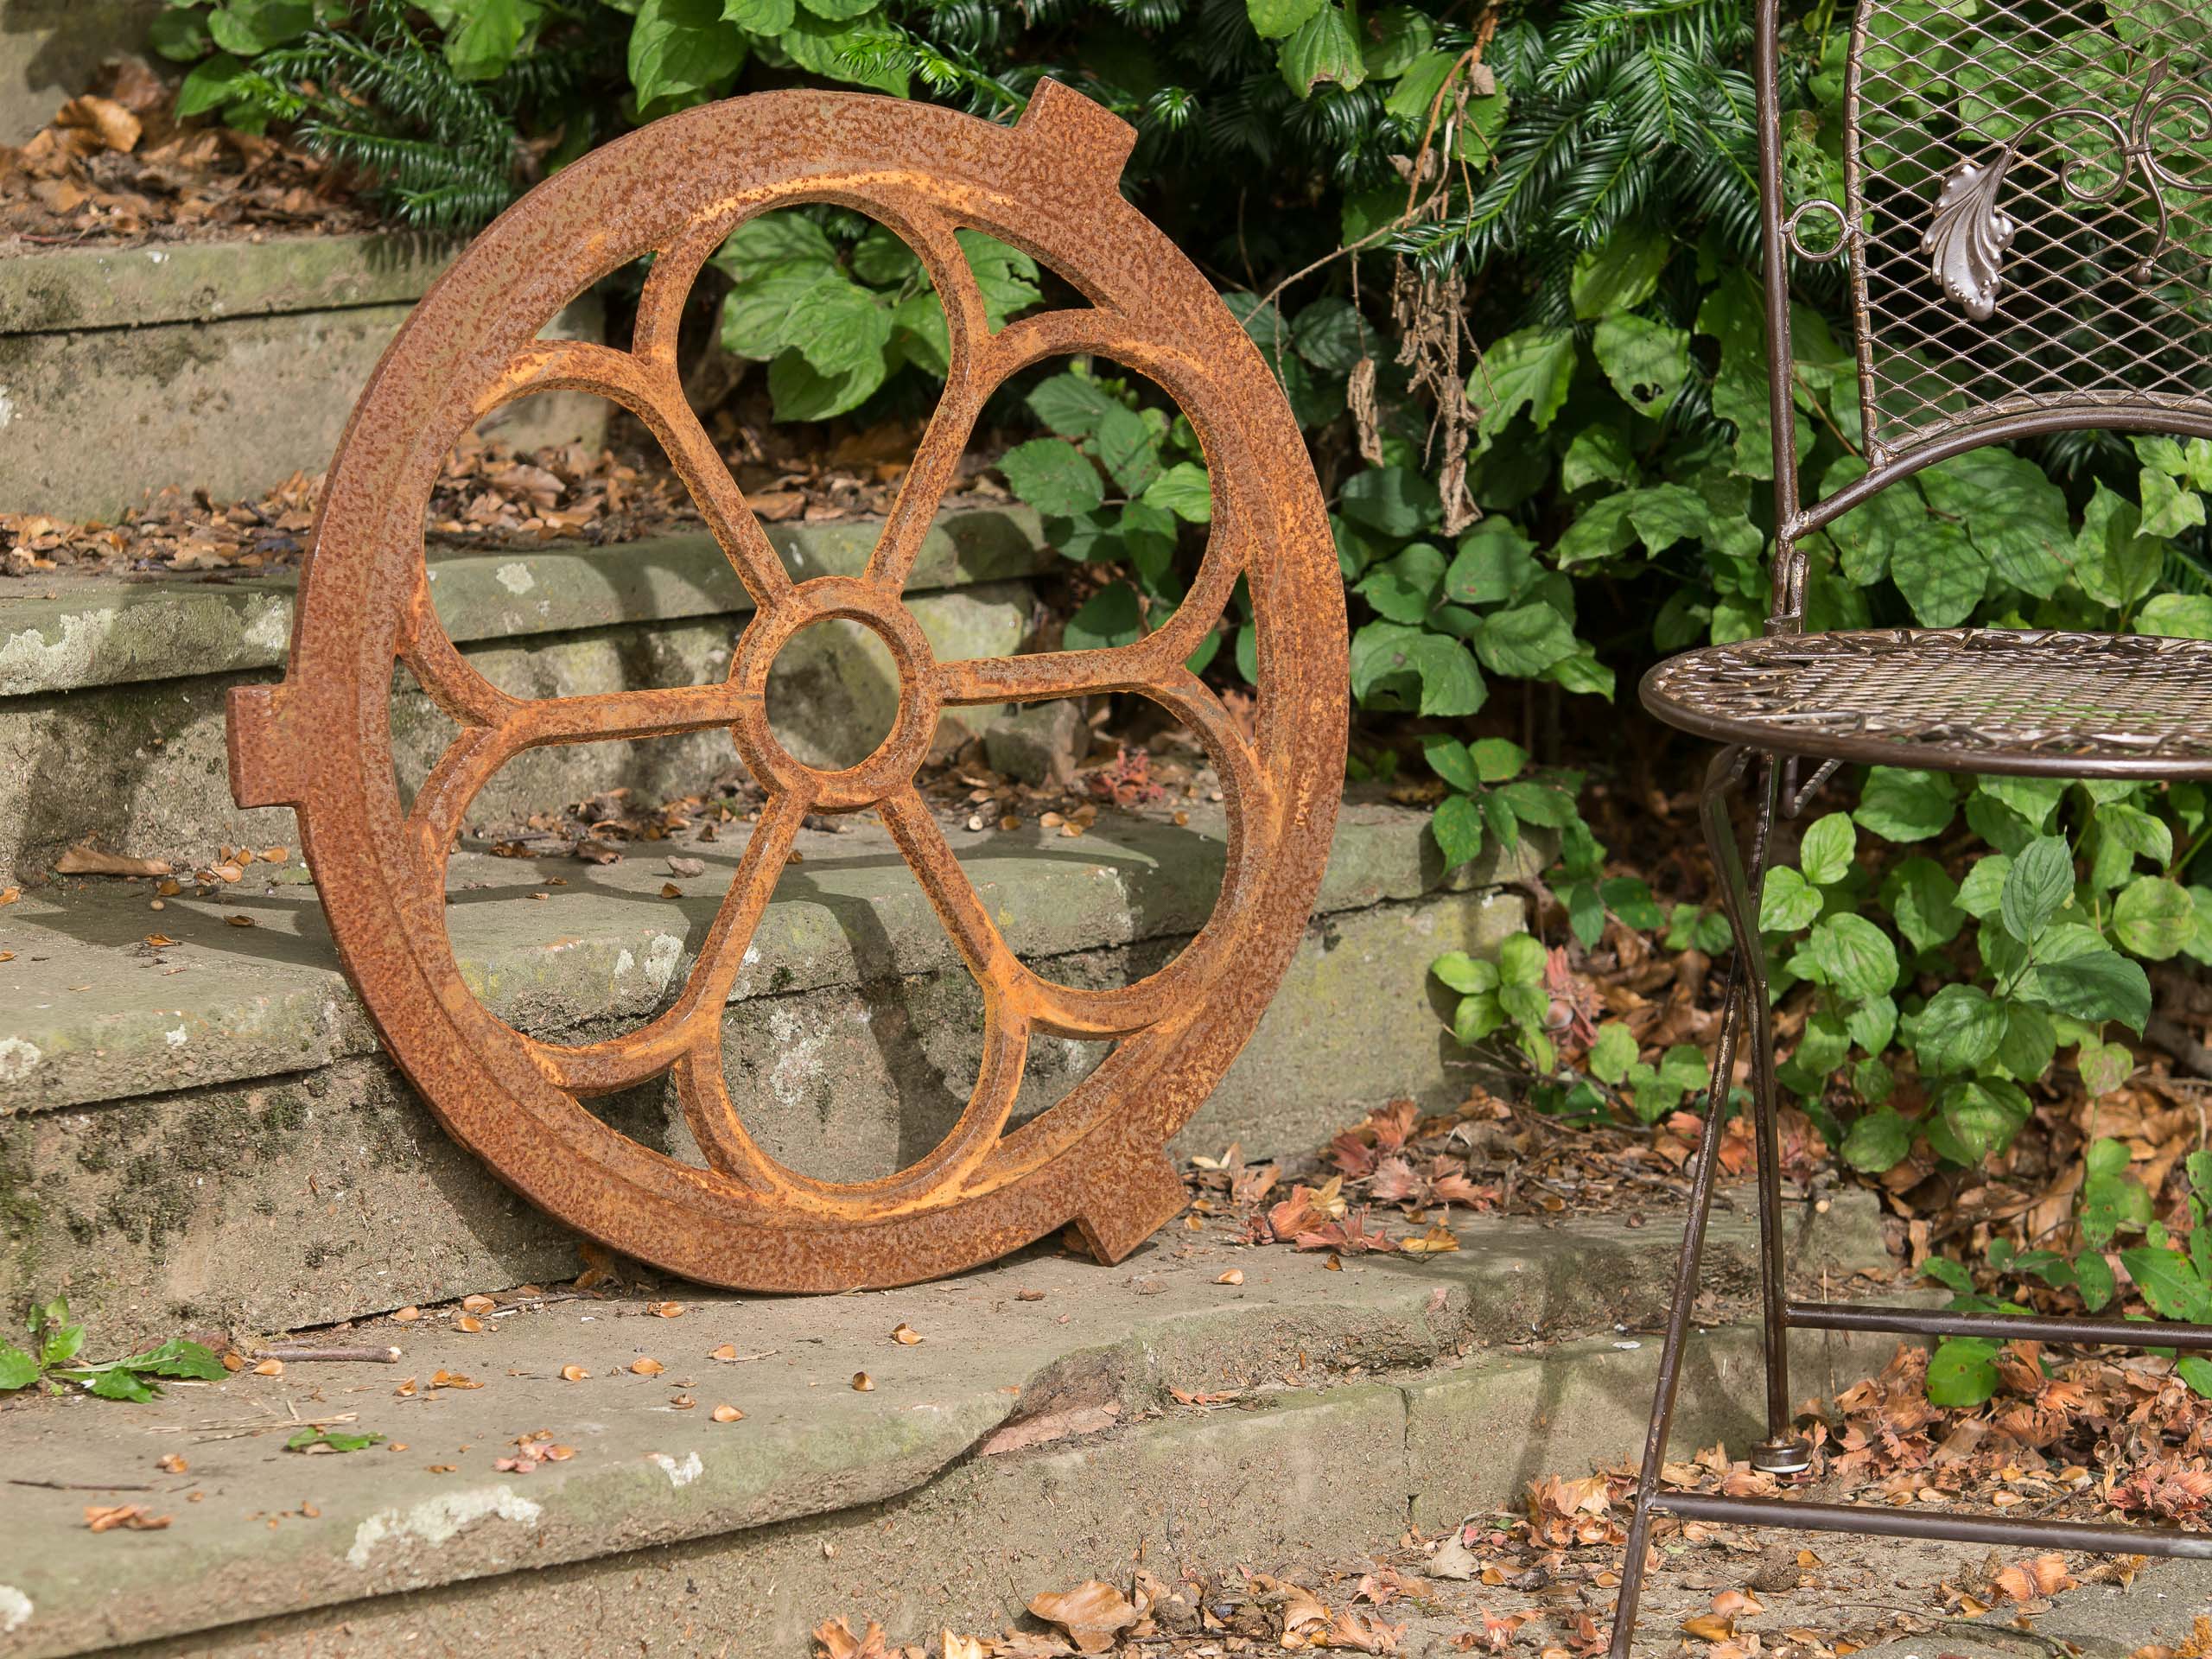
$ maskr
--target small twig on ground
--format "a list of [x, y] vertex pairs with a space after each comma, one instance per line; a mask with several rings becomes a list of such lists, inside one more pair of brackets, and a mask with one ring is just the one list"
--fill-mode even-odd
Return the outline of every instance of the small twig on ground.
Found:
[[395, 1345], [314, 1346], [283, 1344], [256, 1349], [254, 1358], [271, 1358], [287, 1362], [359, 1362], [394, 1363], [402, 1357], [402, 1349]]
[[60, 1491], [153, 1491], [159, 1489], [147, 1484], [77, 1482], [17, 1478], [9, 1478], [7, 1484], [18, 1486]]

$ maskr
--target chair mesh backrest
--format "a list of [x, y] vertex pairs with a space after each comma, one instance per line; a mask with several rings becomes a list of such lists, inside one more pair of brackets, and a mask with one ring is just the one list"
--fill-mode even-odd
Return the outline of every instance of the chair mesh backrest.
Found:
[[1855, 22], [1847, 131], [1847, 204], [1862, 235], [1851, 272], [1871, 461], [1882, 461], [1997, 415], [2067, 409], [2085, 416], [2125, 406], [2212, 415], [2212, 0], [1861, 0]]

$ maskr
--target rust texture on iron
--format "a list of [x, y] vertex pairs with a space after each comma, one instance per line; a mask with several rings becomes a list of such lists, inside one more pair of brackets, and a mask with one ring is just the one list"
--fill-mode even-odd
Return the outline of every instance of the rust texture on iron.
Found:
[[[2181, 779], [2212, 777], [2212, 645], [2190, 639], [1968, 627], [1805, 632], [1806, 539], [1887, 486], [1975, 447], [2082, 427], [2212, 436], [2212, 341], [2204, 251], [2212, 243], [2212, 178], [2174, 168], [2212, 136], [2208, 61], [2180, 7], [2123, 38], [2093, 0], [1859, 0], [1851, 35], [1845, 130], [1845, 202], [1785, 200], [1777, 0], [1758, 0], [1754, 37], [1771, 453], [1796, 455], [1789, 257], [1847, 262], [1867, 470], [1821, 500], [1801, 506], [1795, 467], [1776, 467], [1773, 600], [1764, 637], [1685, 652], [1646, 675], [1641, 698], [1662, 721], [1725, 744], [1707, 773], [1700, 815], [1735, 947], [1615, 1611], [1611, 1659], [1629, 1659], [1656, 1517], [2022, 1547], [2210, 1556], [2212, 1539], [2172, 1529], [1929, 1515], [1801, 1501], [1813, 1453], [1796, 1422], [1788, 1372], [1791, 1331], [1837, 1330], [2129, 1344], [2148, 1328], [2119, 1320], [1985, 1315], [1788, 1300], [1777, 1161], [1777, 1094], [1769, 972], [1757, 918], [1777, 811], [1793, 817], [1839, 762], [2063, 778]], [[1758, 1146], [1766, 1437], [1750, 1448], [1751, 1466], [1784, 1483], [1781, 1497], [1671, 1493], [1662, 1480], [1726, 1121], [1738, 1054], [1747, 1058]], [[2044, 53], [2061, 71], [2038, 92], [1998, 75], [1974, 88], [1948, 68], [1988, 41]], [[2212, 1351], [2212, 1325], [2159, 1324], [2157, 1342]], [[1739, 788], [1751, 795], [1750, 856], [1738, 849], [1730, 803]], [[1835, 236], [1808, 245], [1808, 214], [1834, 221]], [[1800, 788], [1800, 760], [1821, 763]]]
[[[342, 963], [397, 1060], [447, 1128], [532, 1202], [610, 1247], [702, 1281], [754, 1290], [821, 1291], [911, 1282], [987, 1261], [1073, 1223], [1096, 1256], [1119, 1260], [1182, 1207], [1183, 1186], [1164, 1149], [1248, 1039], [1300, 940], [1332, 836], [1345, 746], [1347, 643], [1342, 588], [1322, 499], [1294, 421], [1260, 353], [1198, 271], [1117, 190], [1133, 130], [1078, 94], [1046, 81], [1013, 128], [896, 99], [799, 91], [760, 94], [674, 115], [594, 152], [537, 188], [486, 230], [425, 297], [377, 367], [333, 460], [283, 683], [231, 694], [231, 787], [241, 804], [292, 804]], [[429, 602], [422, 532], [430, 488], [455, 440], [501, 403], [554, 388], [597, 392], [635, 413], [656, 434], [757, 606], [721, 683], [529, 701], [495, 690], [454, 650]], [[492, 1016], [463, 982], [444, 925], [444, 864], [472, 800], [499, 766], [532, 747], [719, 728], [769, 793], [728, 891], [672, 1004], [620, 1038], [575, 1046], [535, 1040]], [[682, 394], [676, 356], [677, 319], [701, 265], [737, 225], [761, 212], [805, 202], [836, 202], [886, 223], [918, 254], [945, 306], [951, 351], [946, 387], [862, 576], [792, 579]], [[1212, 483], [1211, 537], [1187, 600], [1158, 631], [1122, 648], [939, 663], [901, 601], [901, 588], [990, 391], [1019, 369], [1065, 353], [1096, 353], [1146, 374], [1176, 399], [1200, 437]], [[877, 1181], [830, 1184], [778, 1164], [750, 1136], [721, 1065], [721, 1020], [753, 931], [806, 814], [878, 810], [983, 994], [986, 1033], [976, 1086], [947, 1138], [917, 1163]], [[1083, 989], [1048, 982], [1014, 957], [912, 782], [943, 708], [1112, 692], [1147, 696], [1190, 728], [1218, 771], [1230, 829], [1222, 892], [1211, 921], [1171, 963], [1124, 988]], [[779, 647], [823, 617], [856, 620], [887, 641], [901, 689], [894, 728], [871, 756], [842, 771], [800, 765], [770, 734], [763, 690]], [[1027, 316], [994, 334], [954, 232], [969, 227], [1014, 244], [1065, 277], [1088, 303]], [[1251, 737], [1185, 665], [1243, 577], [1255, 609], [1261, 685]], [[461, 729], [409, 806], [393, 775], [388, 695], [397, 659]], [[617, 1133], [581, 1103], [668, 1073], [707, 1166], [681, 1163]], [[597, 279], [652, 254], [629, 348], [537, 338], [560, 308]], [[1007, 1132], [1033, 1034], [1116, 1041], [1108, 1058], [1056, 1106]]]

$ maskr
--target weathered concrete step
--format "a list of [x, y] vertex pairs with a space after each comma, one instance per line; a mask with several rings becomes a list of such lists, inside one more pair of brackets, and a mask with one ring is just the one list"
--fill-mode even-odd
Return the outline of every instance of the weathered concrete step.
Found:
[[[234, 239], [124, 247], [10, 248], [0, 262], [0, 379], [16, 411], [0, 484], [0, 509], [76, 518], [113, 516], [149, 492], [166, 486], [205, 487], [226, 500], [327, 465], [353, 407], [385, 346], [460, 245], [454, 240], [393, 233], [327, 236], [253, 234]], [[587, 393], [561, 392], [516, 400], [481, 425], [522, 447], [603, 441], [610, 405]], [[599, 296], [588, 292], [546, 322], [546, 335], [598, 340], [604, 327]]]
[[[1170, 1230], [1112, 1269], [1043, 1249], [938, 1285], [831, 1299], [687, 1296], [680, 1319], [653, 1318], [648, 1299], [566, 1301], [486, 1317], [485, 1333], [378, 1322], [341, 1339], [403, 1345], [398, 1368], [296, 1363], [280, 1378], [244, 1374], [137, 1408], [81, 1398], [0, 1408], [0, 1477], [150, 1485], [150, 1493], [15, 1486], [1, 1600], [18, 1611], [11, 1652], [57, 1655], [229, 1625], [239, 1642], [301, 1634], [240, 1624], [320, 1606], [397, 1647], [401, 1630], [466, 1617], [496, 1592], [542, 1610], [541, 1592], [596, 1599], [596, 1578], [670, 1567], [683, 1592], [639, 1596], [629, 1638], [714, 1619], [733, 1653], [788, 1652], [827, 1613], [856, 1606], [884, 1618], [995, 1625], [1038, 1588], [1148, 1561], [1313, 1559], [1513, 1503], [1527, 1478], [1625, 1456], [1640, 1434], [1652, 1345], [1618, 1338], [1659, 1319], [1676, 1238], [1670, 1225], [1474, 1220], [1459, 1227], [1460, 1252], [1427, 1260], [1355, 1257], [1332, 1273], [1319, 1255], [1238, 1248], [1227, 1223]], [[1679, 1434], [1701, 1444], [1748, 1431], [1753, 1346], [1724, 1332], [1699, 1338]], [[1842, 1273], [1882, 1258], [1872, 1207], [1854, 1193], [1791, 1226], [1801, 1268]], [[296, 1421], [341, 1416], [404, 1446], [311, 1458], [282, 1449]], [[1751, 1227], [1728, 1215], [1715, 1228], [1713, 1282], [1741, 1289], [1756, 1258]], [[87, 1535], [85, 1504], [141, 1501], [175, 1520], [162, 1531]], [[542, 1429], [576, 1452], [524, 1476], [493, 1470], [517, 1438]], [[1804, 1344], [1799, 1364], [1808, 1389], [1885, 1351]], [[1598, 1343], [1535, 1356], [1493, 1346], [1597, 1332]], [[587, 1560], [601, 1573], [516, 1583], [502, 1574]], [[1211, 1410], [1179, 1406], [1170, 1392], [1236, 1395]], [[424, 1389], [440, 1369], [481, 1382], [479, 1389]], [[446, 1597], [359, 1603], [440, 1585]], [[190, 1465], [174, 1478], [156, 1467], [171, 1452]], [[649, 1357], [667, 1369], [643, 1377], [625, 1368]]]
[[[290, 867], [255, 867], [278, 879], [149, 911], [146, 883], [74, 883], [25, 894], [0, 920], [0, 1301], [61, 1287], [122, 1329], [149, 1332], [182, 1318], [283, 1325], [326, 1321], [575, 1270], [574, 1242], [451, 1142], [385, 1059], [336, 968], [313, 891]], [[843, 834], [806, 832], [768, 907], [724, 1024], [726, 1065], [752, 1131], [772, 1154], [829, 1179], [870, 1179], [910, 1162], [950, 1126], [980, 1056], [981, 1000], [916, 884], [877, 827], [858, 824]], [[1447, 891], [1421, 814], [1382, 804], [1346, 804], [1313, 923], [1259, 1032], [1182, 1137], [1192, 1150], [1302, 1153], [1370, 1104], [1410, 1095], [1438, 1107], [1460, 1100], [1477, 1070], [1444, 1031], [1427, 964], [1442, 950], [1489, 952], [1522, 922], [1521, 900], [1489, 885], [1516, 874], [1491, 864]], [[658, 843], [611, 867], [457, 855], [448, 918], [467, 975], [497, 1013], [546, 1036], [590, 1039], [635, 1024], [672, 995], [744, 843], [731, 833], [712, 844]], [[1197, 808], [1187, 823], [1108, 812], [1079, 840], [1039, 830], [951, 833], [964, 867], [1018, 954], [1065, 983], [1122, 984], [1169, 960], [1211, 913], [1223, 850], [1218, 809]], [[600, 1104], [625, 1132], [681, 1158], [691, 1154], [680, 1113], [657, 1084]], [[1050, 1103], [1104, 1058], [1106, 1046], [1039, 1039], [1017, 1113]], [[709, 864], [678, 900], [660, 897], [668, 851]], [[156, 927], [179, 945], [146, 946]]]
[[[202, 857], [219, 843], [294, 844], [297, 835], [289, 809], [238, 810], [229, 798], [225, 760], [224, 692], [282, 664], [289, 638], [296, 572], [222, 580], [51, 576], [0, 584], [0, 885], [41, 882], [55, 855], [86, 837], [131, 856]], [[477, 670], [512, 695], [539, 698], [719, 679], [752, 604], [706, 533], [680, 531], [608, 548], [569, 545], [434, 557], [432, 593], [442, 623]], [[1057, 564], [1028, 509], [970, 508], [945, 512], [932, 529], [909, 585], [914, 614], [941, 658], [1015, 652], [1029, 632], [1035, 602], [1024, 578]], [[885, 729], [897, 695], [884, 644], [859, 624], [836, 623], [802, 632], [779, 658], [778, 729], [801, 759], [832, 758], [856, 731]], [[637, 744], [599, 743], [536, 750], [501, 772], [480, 802], [486, 817], [518, 817], [625, 785], [654, 798], [695, 790], [734, 761], [725, 736], [704, 734]], [[854, 574], [863, 569], [881, 525], [855, 521], [766, 527], [794, 577]], [[392, 734], [402, 782], [419, 782], [450, 737], [452, 729], [404, 672], [396, 677]], [[990, 729], [1001, 712], [985, 708], [949, 713], [939, 740], [950, 746]]]

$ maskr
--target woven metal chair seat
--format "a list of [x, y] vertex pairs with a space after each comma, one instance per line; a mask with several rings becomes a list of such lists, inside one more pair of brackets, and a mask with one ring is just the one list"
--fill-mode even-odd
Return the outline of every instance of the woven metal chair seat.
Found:
[[1715, 740], [1770, 753], [1918, 768], [2070, 776], [2212, 777], [2212, 642], [2164, 637], [2042, 631], [1903, 629], [1764, 637], [1684, 652], [1653, 668], [1640, 688], [1645, 707], [1671, 725]]

